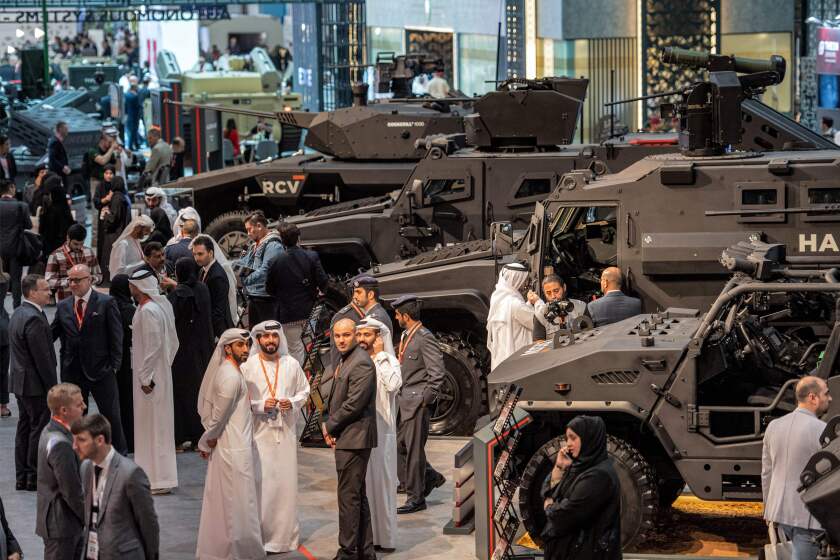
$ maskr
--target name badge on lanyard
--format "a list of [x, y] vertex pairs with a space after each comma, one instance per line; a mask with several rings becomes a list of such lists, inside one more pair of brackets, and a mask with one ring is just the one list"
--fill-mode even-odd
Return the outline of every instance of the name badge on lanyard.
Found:
[[92, 512], [91, 529], [88, 534], [87, 545], [86, 560], [98, 560], [99, 556], [98, 539], [98, 534], [96, 528], [98, 515], [96, 511]]

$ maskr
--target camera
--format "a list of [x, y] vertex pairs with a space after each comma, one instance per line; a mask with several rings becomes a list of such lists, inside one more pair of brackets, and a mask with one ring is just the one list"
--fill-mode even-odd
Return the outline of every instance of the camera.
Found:
[[550, 302], [547, 305], [547, 309], [545, 315], [546, 320], [550, 323], [556, 323], [558, 319], [565, 319], [568, 315], [568, 314], [574, 310], [574, 304], [568, 300], [564, 299]]

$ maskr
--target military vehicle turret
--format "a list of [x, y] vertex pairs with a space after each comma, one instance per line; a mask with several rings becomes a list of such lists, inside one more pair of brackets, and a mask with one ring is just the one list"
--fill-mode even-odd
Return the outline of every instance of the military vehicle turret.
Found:
[[[511, 221], [489, 225], [491, 240], [476, 240], [418, 254], [410, 259], [376, 266], [371, 271], [379, 278], [382, 298], [388, 300], [405, 293], [417, 293], [424, 300], [423, 323], [440, 336], [448, 365], [443, 397], [432, 417], [432, 428], [439, 433], [470, 433], [476, 418], [487, 409], [483, 385], [488, 368], [485, 319], [500, 263], [516, 260], [529, 261], [533, 276], [532, 289], [538, 289], [541, 277], [549, 271], [565, 277], [569, 296], [586, 301], [598, 294], [600, 271], [609, 266], [620, 266], [627, 278], [627, 290], [642, 298], [645, 311], [675, 307], [708, 308], [726, 280], [727, 270], [717, 262], [722, 249], [740, 241], [755, 239], [787, 245], [791, 256], [831, 256], [840, 253], [837, 229], [840, 218], [840, 191], [836, 185], [838, 150], [832, 149], [796, 149], [761, 152], [749, 150], [733, 151], [716, 156], [692, 156], [681, 153], [667, 153], [647, 157], [617, 173], [600, 175], [587, 168], [559, 176], [550, 195], [535, 206], [526, 230]], [[773, 131], [786, 130], [791, 146], [824, 146], [819, 136], [748, 98], [751, 114], [772, 116], [763, 128]], [[711, 121], [725, 115], [738, 114], [739, 97], [727, 97], [726, 107], [714, 106], [723, 98], [712, 95], [706, 115]], [[734, 71], [723, 71], [744, 84], [742, 95], [757, 95], [748, 76], [739, 80]], [[748, 137], [726, 139], [731, 145], [755, 144]], [[710, 147], [716, 143], [718, 124], [708, 129]], [[674, 108], [682, 118], [687, 109], [680, 105]], [[725, 76], [717, 76], [694, 86], [699, 87]]]
[[[262, 208], [271, 217], [297, 214], [329, 204], [382, 195], [401, 187], [426, 149], [414, 145], [418, 139], [432, 135], [464, 132], [463, 117], [471, 112], [471, 98], [435, 99], [382, 99], [367, 103], [367, 86], [360, 84], [354, 87], [354, 106], [327, 112], [312, 112], [288, 110], [265, 111], [214, 105], [201, 102], [181, 103], [185, 107], [198, 107], [216, 109], [227, 114], [279, 123], [284, 128], [306, 130], [304, 145], [309, 150], [298, 152], [289, 157], [278, 157], [212, 171], [177, 180], [169, 186], [192, 190], [196, 207], [208, 225], [206, 229], [228, 253], [237, 253], [247, 244], [243, 221], [249, 211]], [[436, 61], [418, 54], [394, 56], [380, 58], [377, 65], [380, 77], [379, 92], [403, 92], [412, 77]]]

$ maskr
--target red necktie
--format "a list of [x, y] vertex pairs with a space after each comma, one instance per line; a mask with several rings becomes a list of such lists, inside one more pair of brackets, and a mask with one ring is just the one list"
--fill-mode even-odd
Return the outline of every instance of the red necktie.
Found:
[[78, 327], [81, 329], [83, 322], [85, 304], [83, 299], [78, 299], [76, 303], [76, 315]]

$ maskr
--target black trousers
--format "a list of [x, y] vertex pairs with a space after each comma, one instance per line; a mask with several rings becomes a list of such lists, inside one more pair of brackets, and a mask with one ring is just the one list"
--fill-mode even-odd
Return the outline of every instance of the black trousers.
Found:
[[367, 500], [365, 479], [371, 449], [345, 450], [335, 449], [335, 458], [338, 482], [339, 530], [339, 548], [335, 560], [375, 560], [371, 520], [371, 511]]
[[430, 411], [426, 406], [422, 406], [412, 418], [405, 420], [398, 416], [398, 477], [401, 484], [406, 488], [407, 502], [417, 502], [424, 501], [425, 487], [440, 475], [428, 462], [425, 453], [425, 445], [428, 438], [430, 423]]
[[80, 368], [69, 367], [62, 374], [62, 381], [70, 382], [79, 386], [86, 406], [88, 405], [89, 396], [92, 394], [96, 402], [99, 411], [111, 423], [112, 444], [118, 453], [126, 456], [127, 450], [127, 445], [122, 425], [119, 397], [119, 392], [116, 377], [107, 375], [101, 379], [94, 381], [89, 380], [84, 374]]
[[276, 300], [271, 297], [258, 297], [248, 296], [248, 319], [249, 329], [264, 321], [276, 319]]
[[43, 539], [44, 543], [44, 560], [77, 560], [81, 557], [83, 550], [83, 541], [81, 536], [77, 537], [48, 539]]
[[2, 259], [3, 270], [10, 275], [10, 288], [13, 299], [13, 308], [20, 307], [22, 295], [21, 284], [22, 274], [23, 268], [16, 256], [3, 256]]
[[9, 402], [9, 387], [8, 383], [9, 379], [10, 351], [10, 346], [6, 345], [4, 346], [0, 344], [0, 405], [7, 405]]
[[16, 481], [24, 484], [28, 481], [35, 482], [37, 477], [37, 460], [39, 439], [41, 432], [49, 421], [50, 414], [45, 395], [37, 396], [22, 396], [16, 395], [19, 411], [19, 416], [15, 440], [15, 459]]

